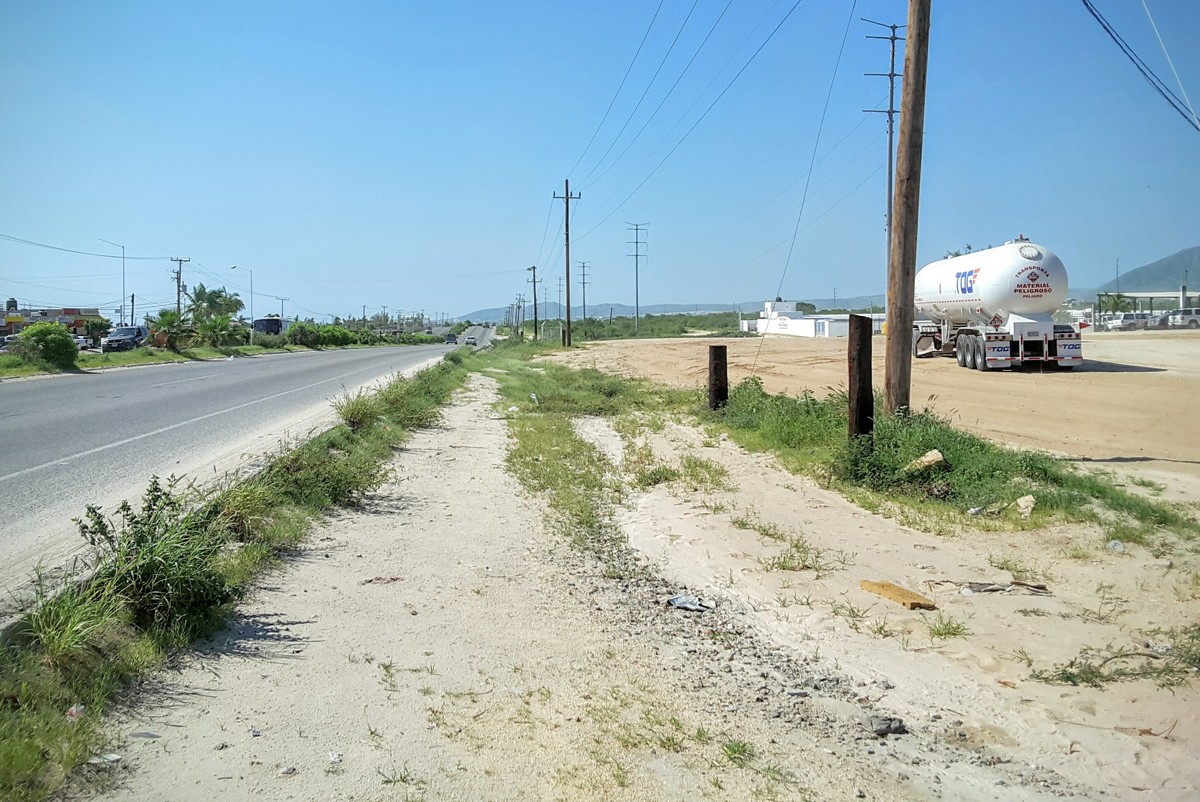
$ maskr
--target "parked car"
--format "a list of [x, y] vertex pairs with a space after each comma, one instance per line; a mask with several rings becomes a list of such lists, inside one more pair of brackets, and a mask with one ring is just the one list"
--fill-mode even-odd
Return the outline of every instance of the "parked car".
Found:
[[147, 342], [150, 336], [148, 328], [143, 326], [129, 326], [117, 327], [111, 330], [106, 338], [102, 340], [101, 351], [105, 352], [130, 350], [139, 347]]
[[1108, 326], [1109, 330], [1114, 331], [1127, 331], [1141, 329], [1145, 329], [1149, 319], [1149, 314], [1145, 312], [1122, 312], [1114, 315]]
[[464, 339], [464, 344], [468, 346], [478, 346], [477, 338], [473, 335], [469, 335]]
[[1193, 307], [1175, 310], [1171, 313], [1169, 324], [1171, 328], [1200, 328], [1200, 308]]
[[456, 335], [452, 332], [446, 335], [445, 342], [447, 344], [457, 344], [458, 340]]
[[80, 351], [91, 347], [91, 339], [88, 337], [80, 335], [74, 335], [74, 339]]
[[1146, 329], [1164, 329], [1169, 327], [1169, 319], [1173, 311], [1168, 311], [1153, 316], [1148, 319]]

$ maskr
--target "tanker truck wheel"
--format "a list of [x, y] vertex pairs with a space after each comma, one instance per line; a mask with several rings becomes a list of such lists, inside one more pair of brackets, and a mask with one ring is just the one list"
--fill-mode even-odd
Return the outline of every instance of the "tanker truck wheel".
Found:
[[975, 345], [975, 335], [960, 336], [960, 341], [963, 341], [964, 363], [964, 368], [973, 369], [976, 367], [975, 356], [976, 352]]
[[975, 366], [980, 372], [989, 370], [986, 361], [986, 354], [984, 337], [979, 336], [974, 337]]
[[961, 337], [956, 337], [955, 346], [955, 356], [958, 367], [965, 367], [966, 361], [964, 351], [964, 346], [965, 338], [960, 336]]

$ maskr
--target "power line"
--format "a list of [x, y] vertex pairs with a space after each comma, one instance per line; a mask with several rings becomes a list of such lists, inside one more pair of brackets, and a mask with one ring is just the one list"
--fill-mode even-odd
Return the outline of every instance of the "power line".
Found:
[[694, 1], [657, 68], [647, 84], [645, 89], [624, 123], [600, 159], [584, 177], [580, 183], [586, 184], [587, 180], [604, 161], [624, 132], [638, 110], [646, 96], [656, 80], [698, 4], [699, 0]]
[[665, 0], [660, 0], [657, 8], [627, 69], [618, 88], [608, 106], [599, 124], [576, 162], [568, 172], [568, 176], [576, 169], [590, 148], [599, 132], [603, 126], [632, 69], [638, 58]]
[[637, 186], [607, 215], [594, 226], [576, 239], [581, 239], [593, 232], [621, 209], [649, 180], [666, 162], [700, 124], [767, 45], [804, 0], [797, 0], [766, 38], [700, 116], [663, 158]]
[[726, 5], [712, 25], [703, 39], [697, 47], [689, 60], [654, 110], [640, 128], [613, 161], [595, 178], [596, 182], [605, 176], [612, 167], [617, 164], [637, 141], [671, 96], [707, 43], [732, 4], [733, 0], [728, 0]]
[[1163, 98], [1174, 109], [1196, 130], [1200, 132], [1200, 123], [1188, 115], [1183, 103], [1145, 63], [1115, 30], [1089, 0], [1082, 0], [1085, 7], [1134, 65], [1147, 81]]
[[799, 227], [807, 200], [809, 187], [819, 145], [833, 88], [853, 17], [857, 0], [852, 4], [830, 82], [818, 127], [800, 207], [797, 217], [791, 245], [787, 256], [775, 297], [780, 297], [783, 285], [794, 249], [795, 242], [799, 232]]
[[[82, 251], [32, 241], [0, 233], [0, 239], [31, 246], [64, 252], [108, 259], [118, 259], [123, 258], [118, 254], [110, 254]], [[166, 261], [171, 257], [159, 256], [127, 256], [128, 260], [149, 260]]]

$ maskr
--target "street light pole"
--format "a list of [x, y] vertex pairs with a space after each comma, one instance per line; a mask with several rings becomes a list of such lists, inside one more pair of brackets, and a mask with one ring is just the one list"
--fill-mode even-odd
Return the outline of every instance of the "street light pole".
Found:
[[126, 275], [125, 260], [125, 246], [100, 238], [100, 241], [105, 242], [116, 247], [121, 248], [122, 254], [122, 284], [121, 307], [121, 320], [120, 325], [125, 325], [125, 320], [124, 316], [126, 299], [126, 288], [125, 279]]
[[[254, 302], [253, 275], [253, 268], [244, 268], [250, 273], [250, 306], [251, 324], [249, 338], [249, 344], [253, 346], [254, 322], [254, 310], [253, 312]], [[229, 269], [234, 270], [239, 269], [236, 264]]]

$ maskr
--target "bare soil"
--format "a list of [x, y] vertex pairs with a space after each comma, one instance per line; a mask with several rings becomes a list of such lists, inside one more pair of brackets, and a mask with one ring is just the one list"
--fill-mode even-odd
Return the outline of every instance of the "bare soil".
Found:
[[[309, 546], [260, 589], [227, 631], [157, 679], [113, 720], [112, 796], [123, 799], [1003, 799], [1193, 799], [1200, 795], [1200, 720], [1195, 687], [1162, 690], [1146, 680], [1089, 688], [1033, 682], [1029, 671], [1067, 662], [1086, 647], [1164, 648], [1154, 630], [1196, 620], [1199, 565], [1187, 547], [1167, 556], [1106, 549], [1101, 534], [1078, 526], [1033, 533], [965, 531], [936, 535], [863, 510], [765, 457], [676, 421], [644, 440], [665, 464], [696, 456], [727, 468], [729, 487], [702, 491], [674, 482], [631, 497], [620, 523], [657, 578], [615, 581], [544, 528], [542, 502], [526, 495], [505, 471], [506, 424], [491, 379], [476, 376], [448, 409], [442, 427], [418, 434], [394, 459], [395, 479], [364, 507], [323, 521]], [[1085, 369], [1063, 374], [979, 374], [942, 361], [916, 363], [913, 397], [1002, 442], [1053, 450], [1170, 484], [1164, 495], [1192, 499], [1199, 483], [1196, 413], [1189, 407], [1200, 381], [1200, 337], [1170, 332], [1088, 337]], [[844, 341], [727, 340], [733, 382], [755, 369], [772, 392], [845, 384]], [[709, 341], [612, 342], [575, 349], [567, 360], [686, 386], [703, 385]], [[771, 569], [783, 544], [738, 526], [748, 517], [804, 539], [832, 560], [822, 573]], [[966, 582], [1010, 583], [1001, 561], [1033, 571], [1051, 594], [962, 593]], [[891, 581], [931, 597], [938, 611], [911, 611], [861, 589], [861, 580]], [[586, 419], [576, 429], [621, 467], [627, 445], [605, 420]], [[694, 613], [664, 603], [679, 592], [716, 605]], [[939, 617], [964, 625], [963, 637], [935, 638], [929, 630]], [[906, 734], [876, 734], [892, 718], [904, 719]]]

